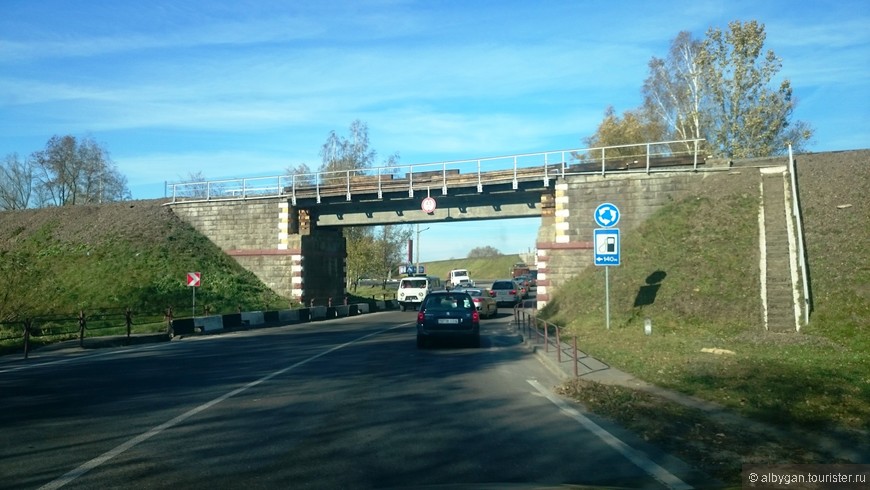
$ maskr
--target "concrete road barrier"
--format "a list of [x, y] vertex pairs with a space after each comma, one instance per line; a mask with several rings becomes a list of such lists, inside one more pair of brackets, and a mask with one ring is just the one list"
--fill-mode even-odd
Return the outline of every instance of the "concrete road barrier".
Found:
[[241, 312], [241, 318], [242, 324], [248, 326], [254, 326], [263, 325], [265, 322], [264, 317], [264, 313], [261, 311], [252, 311], [250, 312]]
[[278, 313], [278, 317], [280, 322], [292, 323], [300, 321], [300, 310], [280, 310]]
[[327, 312], [328, 308], [325, 306], [316, 306], [308, 308], [310, 316], [309, 319], [313, 321], [316, 320], [321, 320], [327, 318]]
[[222, 316], [208, 316], [206, 317], [196, 317], [194, 320], [195, 328], [204, 333], [216, 332], [224, 329], [223, 325]]

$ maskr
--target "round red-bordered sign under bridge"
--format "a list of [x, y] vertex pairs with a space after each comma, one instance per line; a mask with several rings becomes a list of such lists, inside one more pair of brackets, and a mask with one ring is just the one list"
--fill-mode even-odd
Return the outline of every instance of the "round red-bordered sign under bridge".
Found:
[[427, 197], [422, 200], [421, 209], [428, 214], [434, 213], [436, 207], [436, 202], [434, 198], [430, 197]]

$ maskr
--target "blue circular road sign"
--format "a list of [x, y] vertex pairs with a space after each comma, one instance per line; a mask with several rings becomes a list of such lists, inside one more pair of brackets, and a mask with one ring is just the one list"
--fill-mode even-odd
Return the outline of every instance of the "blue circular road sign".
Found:
[[603, 203], [597, 207], [594, 213], [594, 221], [600, 226], [606, 228], [613, 227], [618, 223], [620, 216], [618, 208], [614, 205], [610, 203]]

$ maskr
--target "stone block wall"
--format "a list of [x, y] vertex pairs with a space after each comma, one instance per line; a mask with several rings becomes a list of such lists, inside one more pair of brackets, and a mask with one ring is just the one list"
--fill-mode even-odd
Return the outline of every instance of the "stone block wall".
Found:
[[677, 200], [708, 179], [714, 180], [726, 173], [720, 172], [669, 172], [647, 174], [643, 173], [596, 175], [581, 175], [567, 176], [555, 185], [554, 207], [552, 211], [542, 216], [542, 224], [537, 237], [538, 286], [537, 293], [538, 307], [542, 308], [549, 301], [551, 294], [563, 284], [589, 267], [594, 267], [593, 234], [598, 226], [593, 217], [595, 209], [602, 203], [613, 203], [620, 211], [620, 219], [616, 226], [622, 235], [629, 232], [670, 201]]
[[346, 252], [344, 239], [339, 229], [304, 229], [305, 235], [290, 233], [298, 219], [293, 214], [298, 212], [286, 200], [278, 199], [247, 200], [175, 203], [172, 207], [173, 212], [209, 239], [278, 294], [302, 302], [321, 299], [324, 304], [329, 297], [344, 299], [344, 263]]

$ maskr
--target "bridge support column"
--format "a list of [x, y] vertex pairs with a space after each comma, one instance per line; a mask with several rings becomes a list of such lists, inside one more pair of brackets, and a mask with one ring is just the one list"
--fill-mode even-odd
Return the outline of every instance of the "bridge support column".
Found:
[[327, 305], [329, 298], [343, 298], [345, 293], [346, 275], [346, 242], [341, 230], [333, 228], [320, 228], [312, 227], [308, 235], [298, 235], [300, 245], [301, 271], [298, 292], [303, 303], [321, 306]]

